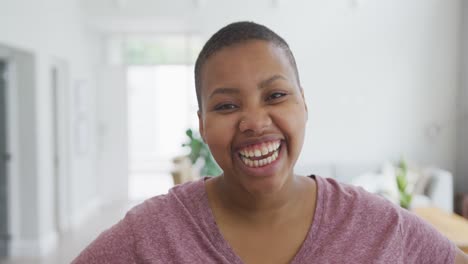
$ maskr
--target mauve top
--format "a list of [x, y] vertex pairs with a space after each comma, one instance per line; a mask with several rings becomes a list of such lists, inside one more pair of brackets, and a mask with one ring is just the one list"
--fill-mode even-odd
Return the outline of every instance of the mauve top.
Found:
[[[291, 263], [419, 263], [454, 263], [456, 251], [455, 245], [428, 224], [417, 217], [412, 213], [398, 207], [378, 196], [367, 192], [363, 189], [339, 183], [332, 179], [311, 176], [317, 183], [317, 203], [314, 219], [304, 242]], [[162, 263], [231, 263], [239, 264], [243, 263], [223, 237], [216, 223], [210, 207], [205, 188], [205, 179], [176, 186], [170, 190], [168, 194], [154, 197], [131, 209], [121, 221], [104, 232], [81, 253], [72, 263], [76, 264]]]

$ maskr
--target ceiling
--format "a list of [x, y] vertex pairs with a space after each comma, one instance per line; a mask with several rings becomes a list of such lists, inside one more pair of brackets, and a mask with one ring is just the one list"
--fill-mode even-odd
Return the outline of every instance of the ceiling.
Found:
[[[293, 9], [304, 10], [318, 4], [324, 5], [324, 2], [307, 0], [291, 0], [287, 2], [282, 0], [169, 0], [79, 0], [87, 21], [92, 28], [105, 32], [178, 32], [197, 31], [203, 26], [199, 24], [209, 25], [213, 21], [218, 21], [224, 19], [239, 20], [239, 18], [249, 19], [264, 16], [273, 18], [286, 9]], [[359, 0], [341, 0], [341, 2], [346, 2], [351, 3]]]

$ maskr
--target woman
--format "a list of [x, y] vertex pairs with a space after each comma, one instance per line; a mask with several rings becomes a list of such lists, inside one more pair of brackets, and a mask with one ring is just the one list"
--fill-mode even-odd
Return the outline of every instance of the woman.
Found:
[[174, 187], [167, 195], [157, 196], [130, 210], [123, 220], [99, 236], [73, 263], [375, 263], [468, 263], [466, 256], [444, 237], [414, 215], [362, 189], [340, 184], [331, 179], [324, 179], [317, 176], [304, 177], [293, 174], [293, 168], [302, 148], [308, 112], [294, 57], [287, 44], [282, 38], [264, 26], [249, 22], [238, 22], [226, 26], [212, 36], [205, 45], [196, 62], [195, 75], [200, 133], [224, 173], [218, 177], [208, 178]]

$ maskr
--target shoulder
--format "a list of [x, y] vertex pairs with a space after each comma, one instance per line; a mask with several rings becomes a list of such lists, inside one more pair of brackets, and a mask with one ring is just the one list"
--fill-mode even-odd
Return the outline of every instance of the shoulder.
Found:
[[135, 263], [138, 258], [160, 258], [160, 252], [153, 247], [156, 245], [163, 251], [167, 243], [179, 234], [183, 234], [185, 230], [191, 223], [193, 216], [202, 206], [196, 203], [199, 196], [203, 194], [204, 186], [202, 181], [197, 181], [177, 186], [171, 189], [168, 194], [153, 197], [134, 207], [127, 212], [124, 218], [110, 228], [101, 233], [96, 240], [91, 243], [74, 261], [73, 264], [90, 263]]
[[401, 225], [401, 209], [396, 205], [377, 195], [369, 193], [362, 188], [340, 183], [333, 179], [316, 177], [318, 191], [317, 204], [317, 218], [320, 222], [321, 229], [327, 232], [340, 232], [342, 239], [347, 240], [349, 236], [361, 240], [365, 243], [380, 243], [379, 241], [385, 240], [388, 242], [392, 240], [398, 240], [401, 236], [400, 223]]
[[400, 207], [392, 203], [381, 196], [367, 192], [363, 188], [341, 183], [333, 179], [316, 177], [317, 181], [319, 197], [318, 198], [324, 208], [332, 214], [339, 215], [343, 214], [343, 208], [346, 208], [347, 216], [351, 212], [355, 215], [360, 215], [361, 217], [370, 218], [381, 216], [383, 214], [387, 216], [392, 215], [395, 217], [400, 213]]
[[132, 230], [136, 233], [145, 232], [145, 229], [166, 228], [173, 227], [179, 225], [186, 221], [194, 215], [198, 215], [204, 212], [205, 205], [202, 201], [204, 200], [205, 192], [203, 179], [198, 181], [190, 182], [175, 186], [166, 194], [153, 197], [136, 206], [129, 211], [126, 216], [130, 225], [132, 225]]
[[134, 250], [133, 252], [134, 244], [134, 239], [130, 224], [127, 217], [125, 217], [116, 224], [101, 233], [92, 243], [88, 245], [72, 263], [72, 264], [117, 263], [136, 263]]
[[411, 212], [393, 203], [378, 195], [367, 192], [362, 188], [340, 183], [332, 179], [317, 178], [319, 193], [323, 209], [323, 221], [327, 221], [323, 228], [335, 232], [341, 232], [343, 241], [351, 237], [354, 242], [359, 241], [360, 247], [375, 248], [376, 244], [386, 249], [381, 253], [387, 255], [391, 252], [397, 259], [402, 259], [407, 263], [448, 263], [455, 257], [455, 248], [453, 244], [430, 225]]
[[401, 233], [400, 228], [401, 220], [400, 209], [380, 196], [369, 193], [362, 188], [340, 183], [335, 180], [316, 177], [318, 193], [316, 215], [314, 222], [316, 233], [316, 241], [320, 244], [318, 254], [325, 259], [327, 257], [336, 256], [337, 252], [347, 252], [338, 256], [339, 262], [360, 263], [371, 263], [368, 261], [373, 259], [374, 263], [399, 263], [403, 256], [401, 252]]
[[414, 260], [418, 259], [425, 263], [454, 263], [456, 252], [456, 245], [438, 231], [431, 225], [411, 212], [406, 210], [401, 211], [402, 218], [401, 225], [402, 239], [401, 241], [408, 260]]

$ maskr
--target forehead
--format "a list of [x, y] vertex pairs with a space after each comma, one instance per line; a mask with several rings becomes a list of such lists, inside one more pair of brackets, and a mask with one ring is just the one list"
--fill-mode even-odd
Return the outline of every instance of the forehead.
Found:
[[223, 48], [210, 56], [205, 63], [201, 70], [201, 89], [202, 97], [217, 87], [227, 86], [236, 88], [253, 82], [257, 83], [274, 75], [282, 75], [291, 81], [295, 80], [294, 70], [290, 60], [284, 49], [270, 42], [259, 40], [254, 40], [236, 44]]

